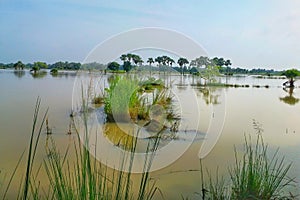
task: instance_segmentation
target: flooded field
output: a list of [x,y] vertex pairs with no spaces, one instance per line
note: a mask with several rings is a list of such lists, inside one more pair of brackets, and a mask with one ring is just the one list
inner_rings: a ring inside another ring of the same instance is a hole
[[[181,199],[181,195],[193,199],[198,199],[201,192],[201,184],[199,155],[205,156],[202,161],[205,168],[214,172],[218,167],[221,174],[227,174],[228,167],[234,163],[234,146],[240,151],[244,142],[244,137],[250,135],[255,139],[257,131],[252,123],[260,124],[264,141],[273,152],[280,147],[280,155],[286,156],[286,161],[293,163],[289,175],[300,181],[300,161],[299,157],[300,137],[300,128],[299,124],[300,114],[300,87],[284,90],[281,85],[285,80],[280,78],[276,79],[260,78],[252,76],[228,77],[220,77],[218,81],[225,84],[248,85],[247,87],[204,87],[198,77],[189,76],[156,74],[152,76],[161,79],[168,86],[174,97],[175,110],[180,116],[180,124],[174,137],[162,137],[160,149],[172,143],[174,149],[170,148],[154,166],[158,169],[150,173],[151,177],[156,183],[167,199]],[[42,77],[34,77],[27,71],[20,73],[8,70],[0,70],[0,103],[0,159],[0,182],[7,182],[23,151],[28,148],[35,104],[37,97],[42,99],[41,113],[49,107],[48,121],[52,134],[47,136],[45,129],[42,133],[36,159],[37,167],[48,157],[44,149],[52,138],[59,150],[63,152],[77,140],[76,134],[70,116],[76,109],[76,98],[80,91],[80,80],[93,80],[100,92],[109,85],[108,80],[111,74],[103,75],[96,73],[84,73],[79,75],[74,72],[66,72],[57,76],[47,74]],[[94,108],[93,113],[96,117],[97,131],[100,140],[105,140],[114,147],[121,148],[120,138],[132,128],[126,124],[122,125],[114,123],[105,123],[103,116],[103,108],[101,106]],[[19,183],[25,170],[23,161],[17,172],[8,196],[13,198],[19,187]],[[174,161],[169,159],[174,151],[177,155],[178,149],[182,152],[179,156],[174,155]],[[48,185],[43,176],[40,175],[41,186]],[[74,153],[71,149],[69,156],[72,161]],[[202,152],[200,150],[203,145],[207,145]],[[299,182],[295,191],[299,193]],[[139,151],[143,151],[142,144]],[[115,159],[113,153],[110,158]],[[145,79],[149,75],[143,75]],[[68,134],[71,130],[72,134]]]

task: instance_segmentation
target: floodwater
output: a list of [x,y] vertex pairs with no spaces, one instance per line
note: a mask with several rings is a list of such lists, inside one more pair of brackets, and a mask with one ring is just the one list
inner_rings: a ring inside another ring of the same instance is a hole
[[[286,80],[280,79],[263,79],[249,76],[243,77],[219,78],[221,82],[231,84],[249,84],[250,87],[230,87],[226,88],[216,87],[205,88],[196,85],[199,80],[190,76],[174,75],[166,78],[160,75],[170,87],[175,99],[176,110],[180,113],[180,126],[173,143],[171,138],[162,139],[163,145],[172,147],[166,150],[165,157],[153,164],[157,169],[150,174],[152,178],[163,193],[166,199],[182,199],[182,195],[191,199],[199,199],[201,191],[200,165],[199,156],[203,157],[202,163],[206,169],[214,173],[218,167],[220,174],[228,174],[228,169],[234,162],[234,146],[240,151],[244,142],[245,135],[255,139],[258,129],[253,125],[254,121],[260,126],[265,143],[269,144],[270,151],[274,151],[279,148],[280,155],[284,155],[287,162],[293,163],[289,176],[296,177],[297,183],[295,191],[299,193],[300,167],[300,128],[299,124],[300,116],[300,91],[298,87],[293,90],[283,90],[282,84]],[[11,70],[0,70],[0,154],[0,190],[3,191],[1,184],[7,182],[22,153],[28,146],[32,123],[35,103],[38,96],[42,99],[40,118],[48,107],[48,117],[49,126],[52,130],[52,135],[46,136],[46,130],[43,130],[36,159],[37,167],[47,158],[45,150],[49,137],[55,141],[57,147],[64,153],[68,145],[72,145],[77,138],[71,126],[71,135],[67,134],[70,130],[70,115],[74,106],[73,91],[79,90],[76,84],[77,77],[75,72],[66,72],[62,75],[54,77],[48,73],[41,77],[34,77],[27,71],[18,73]],[[104,124],[101,115],[101,107],[94,112],[102,132],[101,139],[106,140],[115,147],[116,137],[109,136],[109,130],[116,135],[116,124]],[[8,197],[14,197],[25,170],[23,160],[18,170]],[[80,76],[87,80],[100,80],[99,85],[107,85],[107,75],[86,74]],[[258,88],[251,85],[258,85],[263,86]],[[174,154],[173,160],[168,158]],[[125,124],[121,129],[127,129]],[[42,185],[46,185],[43,181],[41,176]]]

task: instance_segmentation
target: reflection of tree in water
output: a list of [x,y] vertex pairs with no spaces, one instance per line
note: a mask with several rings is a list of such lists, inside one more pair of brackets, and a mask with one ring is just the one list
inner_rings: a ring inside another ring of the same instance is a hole
[[182,75],[180,78],[178,83],[176,84],[178,89],[180,90],[184,90],[188,88],[188,84],[189,85],[186,77]]
[[45,71],[41,71],[37,72],[32,72],[31,74],[33,78],[44,78],[47,74],[47,72]]
[[300,99],[299,98],[295,98],[293,95],[294,87],[289,87],[291,88],[284,88],[284,92],[285,90],[288,94],[288,95],[284,97],[280,97],[279,99],[285,103],[290,105],[294,105],[298,103]]
[[19,78],[21,78],[25,75],[25,71],[23,70],[15,70],[14,73],[15,76]]
[[222,103],[219,100],[220,94],[219,96],[218,91],[221,89],[210,87],[201,87],[197,88],[197,89],[199,96],[201,96],[207,105],[212,104],[214,105]]
[[[132,136],[128,134],[121,129],[120,128],[117,123],[106,123],[104,126],[104,134],[114,145],[126,150],[131,150],[131,149],[136,141],[136,139]],[[132,132],[134,131],[130,125],[127,126],[128,130],[125,131]],[[126,126],[125,124],[122,125]]]

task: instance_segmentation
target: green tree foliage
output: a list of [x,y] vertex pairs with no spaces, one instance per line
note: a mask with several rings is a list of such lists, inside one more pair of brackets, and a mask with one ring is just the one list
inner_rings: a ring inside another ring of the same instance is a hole
[[190,66],[198,68],[202,68],[207,66],[212,64],[211,63],[211,62],[209,58],[208,57],[200,56],[200,57],[195,59],[190,62]]
[[217,66],[221,67],[224,66],[226,61],[225,62],[224,58],[221,58],[215,57],[212,59],[212,63]]
[[88,63],[82,64],[80,68],[84,70],[104,70],[108,67],[106,65],[95,62],[91,62],[93,63]]
[[167,62],[170,67],[172,67],[172,66],[175,62],[172,58],[168,57]]
[[35,73],[36,73],[41,69],[47,69],[48,67],[48,65],[44,62],[34,62],[33,66],[31,70],[32,71]]
[[162,56],[159,56],[155,58],[155,63],[156,61],[159,67],[162,63],[163,61],[163,60]]
[[50,73],[53,75],[57,75],[58,73],[58,69],[56,68],[54,68],[50,70]]
[[124,62],[123,63],[127,60],[127,55],[126,54],[122,54],[120,57],[120,60]]
[[185,65],[190,63],[189,62],[186,58],[181,58],[183,57],[179,58],[177,62],[181,69],[181,73],[183,74],[184,73],[183,69],[183,65],[184,67]]
[[233,64],[231,62],[229,59],[225,61],[224,65],[227,67]]
[[120,60],[124,61],[123,62],[123,68],[126,72],[130,71],[133,67],[131,62],[133,61],[134,64],[137,65],[139,64],[140,65],[144,62],[140,56],[135,54],[127,53],[129,54],[123,54],[120,56]]
[[206,68],[200,71],[200,76],[204,79],[209,82],[214,82],[217,80],[214,78],[220,74],[219,71],[219,70],[218,66],[212,65],[213,66],[208,65]]
[[162,63],[163,65],[167,65],[168,62],[170,58],[168,56],[164,55],[163,57],[162,55]]
[[57,62],[49,66],[49,68],[55,68],[61,70],[79,70],[81,67],[81,63],[69,62],[64,62],[58,61],[60,62]]
[[[289,82],[289,87],[294,87],[295,78],[298,76],[300,76],[300,72],[296,69],[290,69],[288,70],[284,72],[283,71],[283,75],[287,77],[289,79],[288,84]],[[285,85],[283,86],[286,86],[287,82],[283,84]]]
[[111,70],[115,71],[119,70],[120,64],[116,62],[110,62],[107,66],[108,69]]
[[142,64],[143,62],[142,58],[138,55],[134,54],[131,54],[131,55],[133,62],[135,65]]
[[148,62],[150,66],[155,62],[153,58],[151,56],[149,59],[148,57],[147,64]]
[[17,70],[23,70],[25,68],[25,64],[24,64],[20,61],[18,61],[18,62],[14,64],[14,69]]
[[130,62],[131,61],[125,61],[123,65],[123,69],[127,72],[131,70],[133,67]]

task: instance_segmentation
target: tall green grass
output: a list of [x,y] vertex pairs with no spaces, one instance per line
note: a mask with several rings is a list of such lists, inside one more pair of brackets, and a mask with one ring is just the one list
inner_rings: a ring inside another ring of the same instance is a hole
[[[48,157],[45,159],[43,164],[36,167],[32,167],[37,165],[35,159],[43,128],[47,114],[46,110],[38,128],[38,123],[41,100],[38,98],[35,109],[31,134],[26,162],[24,177],[20,183],[19,193],[16,199],[92,199],[102,200],[121,199],[148,199],[152,199],[156,193],[160,191],[150,179],[149,171],[151,167],[154,156],[154,152],[158,148],[159,138],[153,143],[148,144],[148,149],[150,153],[146,158],[144,165],[144,171],[138,176],[139,186],[138,190],[134,191],[133,187],[132,170],[137,142],[131,143],[131,153],[127,156],[123,155],[121,158],[121,165],[117,168],[121,170],[109,168],[97,161],[95,157],[91,156],[89,150],[85,147],[89,147],[89,134],[87,125],[88,115],[88,109],[87,102],[83,100],[83,111],[82,116],[84,120],[84,142],[80,143],[79,133],[77,132],[77,139],[74,143],[74,149],[75,155],[69,154],[70,146],[65,153],[61,153],[56,146],[54,140],[50,140],[50,145],[47,146],[46,151]],[[12,174],[3,194],[3,199],[6,199],[9,189],[22,160],[24,152],[18,162]],[[50,185],[46,188],[41,188],[39,180],[39,175],[41,170],[45,170]],[[129,167],[125,170],[125,162],[129,160]],[[154,151],[150,152],[150,149]]]
[[[107,122],[113,122],[117,120],[119,122],[127,122],[130,120],[136,122],[139,120],[150,120],[150,112],[151,106],[155,105],[159,105],[167,111],[167,116],[170,120],[176,117],[171,106],[172,100],[172,96],[168,90],[163,86],[162,81],[153,79],[142,81],[135,77],[117,76],[110,79],[110,86],[105,89],[104,102],[104,110],[107,117]],[[150,87],[155,88],[154,90],[149,89]],[[149,94],[150,90],[152,92]]]
[[210,173],[209,174],[209,183],[207,187],[207,195],[208,199],[237,199],[235,200],[258,199],[268,200],[273,199],[293,199],[292,193],[288,193],[288,190],[293,184],[294,179],[288,177],[288,173],[291,167],[291,163],[286,164],[284,157],[280,158],[278,154],[278,149],[271,157],[267,146],[264,142],[261,134],[258,133],[256,143],[252,144],[250,138],[245,137],[244,151],[241,156],[235,147],[234,151],[235,155],[235,162],[234,166],[229,168],[230,181],[226,181],[224,177],[220,177],[217,171],[214,181]]
[[[59,153],[54,144],[50,150],[48,151],[55,152],[51,158],[45,162],[46,169],[51,185],[53,196],[57,199],[126,199],[151,199],[158,189],[156,188],[154,183],[150,183],[150,179],[148,171],[153,159],[150,153],[150,162],[145,162],[144,170],[141,174],[140,183],[140,188],[137,193],[133,191],[132,184],[132,169],[136,148],[136,142],[131,143],[127,145],[131,145],[131,153],[127,157],[125,153],[121,158],[121,166],[118,166],[120,170],[110,169],[106,166],[98,162],[95,157],[91,156],[87,148],[89,143],[87,124],[85,122],[84,134],[85,146],[79,143],[75,145],[76,161],[72,164],[67,160],[68,152],[63,155]],[[87,121],[88,110],[84,109],[83,116],[85,121]],[[129,158],[129,167],[125,170],[125,163]],[[156,143],[152,145],[148,144],[157,149],[158,145]]]
[[293,179],[288,178],[288,172],[291,166],[291,163],[285,165],[284,158],[279,158],[278,154],[278,150],[270,157],[268,154],[268,146],[264,144],[262,136],[258,134],[257,142],[253,145],[249,143],[249,139],[245,139],[245,152],[240,162],[238,159],[238,154],[235,149],[236,164],[230,171],[230,175],[232,183],[232,197],[236,199],[271,199],[288,198],[284,192],[287,187],[290,186],[293,181]]

